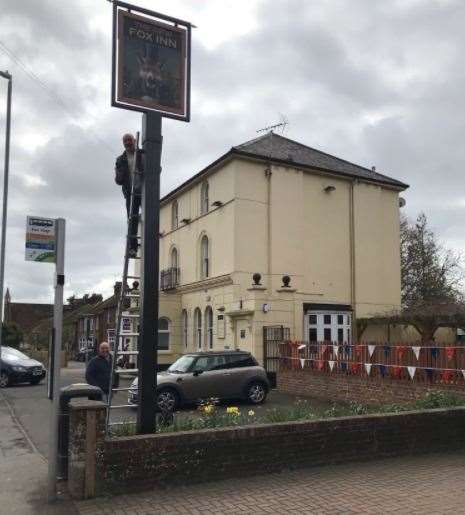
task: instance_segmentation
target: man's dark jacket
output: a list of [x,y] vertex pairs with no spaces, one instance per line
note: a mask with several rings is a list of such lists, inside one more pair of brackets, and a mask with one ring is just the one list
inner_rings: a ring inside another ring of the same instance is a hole
[[[107,359],[99,355],[97,355],[89,361],[86,371],[86,380],[89,385],[97,386],[102,389],[104,393],[108,395],[109,391],[112,366],[112,360],[111,356]],[[118,385],[114,384],[115,388]]]
[[[130,195],[131,189],[131,176],[128,163],[127,154],[125,150],[121,155],[117,157],[115,167],[115,180],[116,184],[121,185],[124,196],[127,197]],[[138,148],[136,156],[136,167],[139,172],[143,172],[144,168],[143,155],[144,151]],[[140,189],[140,183],[141,179],[140,176],[136,178],[136,189]]]

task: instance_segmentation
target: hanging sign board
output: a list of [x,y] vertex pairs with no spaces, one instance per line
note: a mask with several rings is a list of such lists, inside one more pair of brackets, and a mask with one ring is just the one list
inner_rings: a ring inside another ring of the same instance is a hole
[[126,109],[131,109],[145,112],[150,110],[158,112],[163,116],[179,119],[185,121],[189,121],[190,75],[190,35],[191,27],[189,23],[162,15],[157,13],[116,1],[114,5],[113,18],[113,65],[112,88],[112,105]]
[[56,244],[55,223],[55,219],[27,216],[26,233],[25,260],[28,261],[55,263],[56,259]]

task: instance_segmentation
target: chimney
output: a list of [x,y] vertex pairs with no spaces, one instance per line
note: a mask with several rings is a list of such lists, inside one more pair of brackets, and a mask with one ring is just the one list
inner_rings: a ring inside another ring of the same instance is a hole
[[116,297],[120,293],[122,285],[122,282],[120,281],[116,281],[114,285],[114,294]]

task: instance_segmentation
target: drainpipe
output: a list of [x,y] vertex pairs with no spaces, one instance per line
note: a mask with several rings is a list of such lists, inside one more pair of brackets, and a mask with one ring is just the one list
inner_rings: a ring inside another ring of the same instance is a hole
[[265,170],[265,176],[267,180],[267,267],[268,287],[271,288],[271,239],[271,186],[272,166],[269,162]]
[[356,275],[355,252],[355,224],[354,201],[354,185],[355,181],[351,181],[349,193],[349,224],[350,246],[350,288],[352,312],[352,341],[355,342],[358,337],[356,329]]

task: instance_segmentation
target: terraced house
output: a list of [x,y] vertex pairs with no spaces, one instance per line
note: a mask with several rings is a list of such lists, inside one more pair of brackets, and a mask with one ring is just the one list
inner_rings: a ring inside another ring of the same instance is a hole
[[182,352],[204,349],[242,349],[252,351],[259,360],[263,358],[263,327],[288,327],[290,337],[303,340],[351,341],[354,337],[354,319],[387,312],[400,307],[399,194],[409,186],[397,180],[319,151],[271,132],[230,150],[163,198],[161,203],[160,238],[161,297],[160,302],[160,362],[171,362]]

